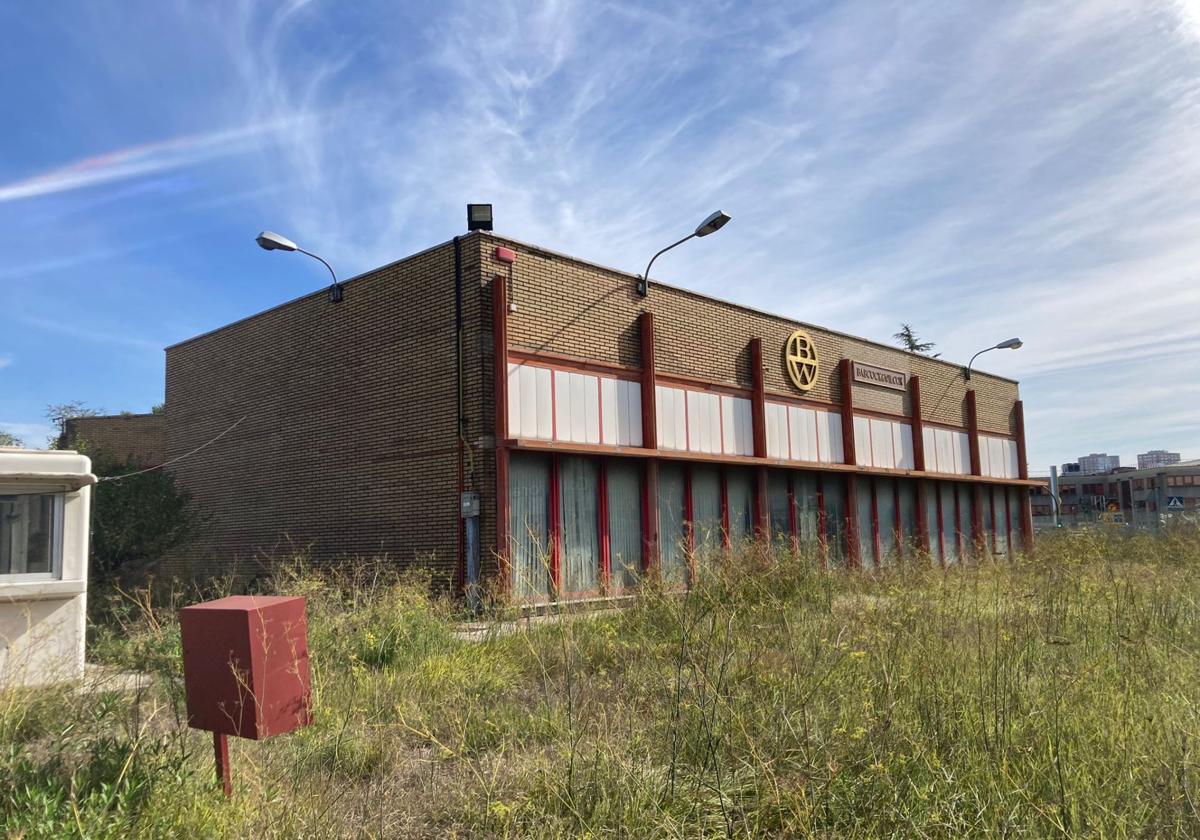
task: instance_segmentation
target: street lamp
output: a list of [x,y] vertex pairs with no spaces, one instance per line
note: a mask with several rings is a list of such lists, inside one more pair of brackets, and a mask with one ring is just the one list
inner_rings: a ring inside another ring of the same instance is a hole
[[1023,344],[1022,340],[1014,337],[979,351],[972,356],[970,361],[965,369],[965,380],[969,381],[971,377],[971,369],[974,361],[978,356],[991,350],[1000,349],[1011,349],[1015,350],[1021,348]]
[[301,248],[290,240],[276,233],[269,231],[263,231],[256,238],[256,242],[263,249],[269,251],[277,250],[302,253],[319,261],[328,269],[333,279],[329,294],[329,302],[341,302],[343,295],[343,286],[338,282],[335,272],[328,262],[320,256]]
[[693,238],[706,236],[719,230],[732,218],[722,211],[718,210],[710,215],[696,228],[694,232],[661,250],[652,257],[644,275],[639,276],[637,287],[637,291],[640,296],[646,297],[648,293],[649,273],[651,267],[658,256]]

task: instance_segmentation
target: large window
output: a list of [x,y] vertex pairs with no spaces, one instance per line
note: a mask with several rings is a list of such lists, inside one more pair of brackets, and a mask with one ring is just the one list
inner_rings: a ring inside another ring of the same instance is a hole
[[610,459],[606,465],[607,504],[610,549],[610,588],[618,592],[632,587],[637,581],[642,558],[642,495],[641,468],[638,462],[631,459]]
[[771,470],[768,479],[768,505],[772,543],[778,548],[790,548],[791,544],[792,513],[790,509],[790,499],[789,482],[793,480],[785,470]]
[[893,564],[896,560],[899,547],[898,526],[896,515],[897,503],[894,480],[890,478],[878,478],[874,479],[879,550],[878,566]]
[[929,536],[929,547],[931,560],[934,565],[940,565],[943,561],[940,508],[939,503],[940,483],[930,480],[924,480],[924,484],[926,515],[926,531]]
[[1015,554],[1021,543],[1021,522],[1022,500],[1027,498],[1028,491],[1023,488],[1009,487],[1007,491],[1010,544],[1010,553]]
[[973,554],[974,550],[972,520],[972,487],[964,482],[957,485],[959,543],[961,556],[965,558]]
[[41,494],[0,495],[0,575],[25,576],[32,578],[53,578],[61,575],[61,552],[63,497],[59,494]]
[[845,565],[847,538],[846,482],[844,476],[834,475],[822,475],[819,480],[824,516],[824,527],[828,562],[830,566],[840,566]]
[[995,552],[998,538],[998,531],[1004,527],[1004,520],[1000,519],[1000,526],[998,530],[993,508],[992,487],[984,484],[980,489],[982,533],[980,539],[983,551],[985,557],[989,557]]
[[728,468],[726,473],[729,525],[729,537],[731,544],[736,547],[753,536],[754,517],[753,519],[754,485],[753,474],[751,470]]
[[691,477],[692,525],[693,530],[694,548],[698,555],[706,557],[721,549],[723,541],[722,502],[720,470],[717,466],[697,465],[690,468]]
[[919,544],[918,534],[919,530],[917,502],[916,494],[917,486],[915,482],[910,480],[901,479],[897,482],[899,497],[900,532],[902,541],[901,549],[904,554],[910,558],[915,555]]
[[999,555],[1004,556],[1008,554],[1010,538],[1008,524],[1006,487],[996,485],[989,488],[989,494],[993,511],[993,519],[995,531],[995,552]]
[[957,524],[957,510],[955,485],[948,482],[942,482],[939,489],[941,525],[942,550],[944,561],[947,565],[957,563],[960,557]]
[[663,580],[670,584],[681,585],[687,581],[687,548],[684,511],[685,483],[684,467],[676,463],[662,463],[659,468],[658,487],[659,497],[657,501],[659,523],[660,569]]
[[598,466],[596,460],[580,457],[562,457],[559,466],[562,590],[564,594],[590,594],[599,592],[600,548],[599,533]]
[[857,521],[859,544],[859,558],[861,567],[865,569],[874,569],[877,563],[875,532],[875,525],[872,510],[872,483],[870,478],[860,478],[856,483]]
[[512,591],[514,598],[521,600],[536,600],[549,598],[551,588],[550,559],[550,457],[523,453],[513,453],[510,462],[510,517],[509,530],[511,543]]
[[816,556],[820,543],[820,525],[818,491],[818,477],[811,473],[793,473],[792,477],[797,535],[802,551],[811,556]]

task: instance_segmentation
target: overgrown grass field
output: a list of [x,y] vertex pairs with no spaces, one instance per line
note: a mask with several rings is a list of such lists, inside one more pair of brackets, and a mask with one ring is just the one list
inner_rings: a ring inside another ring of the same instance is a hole
[[899,567],[876,575],[823,572],[812,562],[746,549],[720,563],[687,595],[646,591],[625,608],[505,628],[499,615],[483,640],[459,639],[454,605],[430,599],[424,581],[391,577],[379,563],[333,577],[299,567],[277,577],[275,591],[308,596],[316,723],[303,731],[262,742],[232,740],[235,796],[226,802],[213,780],[211,736],[183,727],[176,604],[131,595],[110,606],[90,648],[90,658],[155,674],[154,688],[140,695],[10,692],[0,697],[0,820],[8,837],[699,837],[703,836],[934,837],[1200,837],[1200,532],[1182,528],[1157,536],[1075,532],[1043,537],[1036,559],[941,570]]

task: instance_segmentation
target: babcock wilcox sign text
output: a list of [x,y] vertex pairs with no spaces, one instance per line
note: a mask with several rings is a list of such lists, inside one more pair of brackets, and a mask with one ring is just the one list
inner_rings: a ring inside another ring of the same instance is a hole
[[905,373],[856,362],[851,362],[852,379],[858,382],[875,385],[902,391],[907,389],[908,375]]

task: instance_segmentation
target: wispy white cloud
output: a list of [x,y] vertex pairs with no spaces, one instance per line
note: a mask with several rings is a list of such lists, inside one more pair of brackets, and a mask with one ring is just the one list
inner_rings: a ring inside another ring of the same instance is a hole
[[254,148],[264,136],[293,126],[302,121],[291,118],[253,124],[237,128],[183,136],[121,149],[77,160],[51,170],[0,186],[0,203],[39,197],[138,177],[142,177],[191,166],[220,157],[247,152]]
[[458,232],[467,201],[493,201],[500,231],[632,271],[717,206],[735,217],[719,236],[692,243],[659,262],[660,279],[887,342],[900,321],[911,322],[949,358],[966,359],[981,345],[1019,333],[1024,350],[985,356],[984,367],[1023,379],[1033,462],[1043,465],[1103,446],[1122,451],[1200,445],[1196,395],[1200,266],[1200,45],[1200,10],[1187,0],[1092,0],[1076,3],[945,4],[936,0],[856,0],[815,8],[802,4],[701,0],[675,7],[567,1],[446,3],[428,16],[402,4],[378,4],[358,20],[334,3],[244,1],[229,9],[181,4],[172,31],[192,33],[236,75],[222,85],[225,124],[254,128],[200,135],[84,161],[0,188],[0,202],[182,166],[218,155],[236,155],[256,183],[278,185],[262,202],[272,224],[330,258],[348,275]]
[[10,366],[14,363],[14,357],[10,355],[4,354],[0,354],[0,370],[1,370]]

